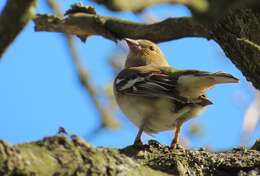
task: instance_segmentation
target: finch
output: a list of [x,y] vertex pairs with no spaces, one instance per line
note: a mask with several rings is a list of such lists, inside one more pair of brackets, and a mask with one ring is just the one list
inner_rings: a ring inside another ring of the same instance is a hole
[[192,70],[180,70],[169,66],[166,58],[158,46],[153,42],[146,40],[135,40],[127,38],[125,40],[129,47],[129,53],[126,60],[124,69],[118,74],[114,81],[114,94],[117,102],[120,108],[130,121],[140,128],[133,144],[138,145],[142,144],[141,140],[141,136],[143,132],[150,134],[175,129],[175,135],[171,143],[172,148],[178,144],[180,130],[183,123],[188,120],[199,115],[202,110],[207,106],[213,104],[206,96],[205,92],[217,84],[228,83],[236,83],[240,80],[229,74],[221,72],[211,73],[206,71]]

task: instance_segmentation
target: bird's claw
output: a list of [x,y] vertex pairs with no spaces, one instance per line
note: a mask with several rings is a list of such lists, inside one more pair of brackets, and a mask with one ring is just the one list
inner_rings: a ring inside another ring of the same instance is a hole
[[171,149],[183,149],[183,146],[177,143],[171,145]]
[[143,145],[142,141],[140,140],[135,140],[133,145],[137,147],[139,147]]

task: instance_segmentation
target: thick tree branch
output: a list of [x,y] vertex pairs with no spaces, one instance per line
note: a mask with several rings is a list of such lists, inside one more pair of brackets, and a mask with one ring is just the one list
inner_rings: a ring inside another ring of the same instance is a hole
[[0,59],[9,45],[13,42],[16,37],[20,32],[33,17],[34,13],[34,8],[36,4],[37,0],[8,0],[4,9],[1,14],[0,19]]
[[203,26],[193,21],[193,19],[188,17],[178,18],[169,18],[161,22],[152,24],[144,24],[132,22],[116,18],[96,15],[79,13],[79,14],[72,15],[67,18],[63,19],[51,16],[43,15],[39,15],[34,19],[36,31],[61,32],[77,35],[83,36],[96,35],[100,35],[106,38],[114,40],[123,38],[127,37],[135,39],[143,38],[151,40],[157,42],[167,41],[181,38],[186,37],[201,37],[210,38],[210,32]]
[[70,137],[59,135],[60,136],[47,137],[42,140],[34,142],[12,146],[0,140],[0,175],[80,175],[89,175],[112,176],[119,175],[123,176],[140,175],[162,176],[177,175],[185,175],[189,176],[198,175],[202,176],[207,175],[235,176],[236,175],[258,175],[260,166],[260,152],[256,150],[251,150],[243,148],[234,149],[226,152],[211,152],[205,149],[170,149],[169,147],[162,145],[155,141],[149,141],[149,144],[137,147],[133,146],[129,146],[123,149],[95,148],[78,137],[74,135]]

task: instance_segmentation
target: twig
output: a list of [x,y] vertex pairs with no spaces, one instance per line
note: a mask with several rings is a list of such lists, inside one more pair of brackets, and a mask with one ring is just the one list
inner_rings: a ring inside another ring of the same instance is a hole
[[[71,58],[74,64],[81,84],[89,95],[90,95],[91,99],[100,115],[101,119],[102,117],[102,121],[100,127],[101,128],[117,128],[119,124],[118,123],[112,116],[110,111],[100,104],[100,103],[97,97],[97,93],[94,88],[91,84],[89,80],[90,76],[88,72],[85,68],[83,68],[81,63],[81,59],[76,47],[72,36],[68,34],[65,34],[65,36],[71,56]],[[48,0],[49,5],[54,11],[57,16],[61,17],[63,16],[58,4],[57,4],[55,0]]]

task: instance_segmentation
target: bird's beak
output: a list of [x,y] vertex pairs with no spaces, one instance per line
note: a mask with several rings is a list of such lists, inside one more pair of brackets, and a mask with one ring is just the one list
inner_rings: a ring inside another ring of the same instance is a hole
[[124,40],[128,43],[126,44],[133,45],[138,45],[140,44],[136,41],[138,40],[134,40],[129,38],[124,38]]
[[124,39],[127,43],[130,49],[141,49],[141,47],[137,40],[135,40],[128,38],[124,38],[123,41]]

